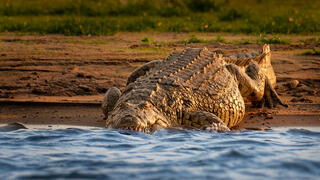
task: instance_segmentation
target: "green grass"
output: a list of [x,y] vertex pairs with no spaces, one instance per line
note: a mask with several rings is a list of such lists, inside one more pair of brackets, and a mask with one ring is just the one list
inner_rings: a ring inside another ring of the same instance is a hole
[[268,38],[262,37],[256,41],[258,42],[256,43],[265,44],[288,44],[291,42],[288,40],[280,39],[280,37],[276,37]]
[[179,43],[185,44],[200,43],[209,43],[213,41],[211,41],[202,39],[197,37],[193,35],[194,36],[191,36],[188,40],[184,40],[184,39],[178,42]]
[[227,41],[221,36],[217,36],[216,40],[214,41],[221,43],[227,43]]
[[320,50],[315,48],[311,48],[313,49],[311,51],[307,51],[301,54],[304,55],[311,55],[320,56]]
[[186,42],[187,44],[196,43],[207,43],[208,41],[195,37],[197,36],[193,36],[189,38]]
[[[34,33],[47,34],[86,35],[109,35],[121,31],[135,32],[140,31],[177,32],[226,32],[252,34],[312,34],[320,32],[320,1],[282,0],[284,1],[272,0],[267,1],[255,0],[239,0],[235,1],[223,0],[160,0],[154,1],[142,0],[56,0],[53,4],[51,0],[0,0],[0,32]],[[282,43],[276,40],[269,40],[275,43]]]
[[154,40],[149,37],[146,37],[142,39],[141,42],[149,44],[154,44],[155,43]]
[[250,39],[242,39],[240,40],[235,40],[231,42],[234,44],[252,44],[257,42]]
[[138,52],[143,54],[143,53],[147,54],[154,53],[167,54],[171,52],[171,50],[169,49],[156,47],[148,46],[150,47],[145,47],[137,46],[139,47],[131,48],[122,49],[124,53],[125,52],[128,53],[132,53],[136,54]]
[[215,40],[208,40],[199,38],[194,35],[192,35],[188,40],[184,40],[184,39],[178,42],[179,43],[185,44],[200,43],[205,43],[203,44],[212,43],[218,42],[221,43],[229,43],[221,36],[217,36]]
[[304,43],[309,43],[320,44],[320,37],[316,38],[311,38],[300,41]]

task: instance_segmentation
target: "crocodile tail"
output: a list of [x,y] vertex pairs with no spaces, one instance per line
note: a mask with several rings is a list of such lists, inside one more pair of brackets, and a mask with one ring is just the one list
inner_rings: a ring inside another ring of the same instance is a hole
[[270,46],[268,44],[264,44],[263,49],[263,53],[267,54],[270,53]]
[[256,58],[258,57],[253,58],[251,57],[245,58],[247,57],[236,58],[232,59],[234,58],[227,57],[223,59],[225,60],[224,61],[228,64],[234,64],[240,67],[245,67],[250,64],[250,63],[252,60],[257,61]]
[[260,67],[261,67],[265,74],[269,79],[272,87],[275,87],[276,83],[276,78],[274,70],[271,63],[271,55],[270,46],[268,44],[264,44],[262,51],[261,58],[259,62],[258,62]]
[[271,65],[271,57],[270,46],[267,44],[266,43],[263,47],[261,54],[256,54],[255,56],[251,57],[233,57],[232,59],[232,56],[228,57],[224,57],[223,60],[228,64],[234,64],[240,67],[245,67],[247,66],[253,61],[257,62],[260,66],[266,67]]

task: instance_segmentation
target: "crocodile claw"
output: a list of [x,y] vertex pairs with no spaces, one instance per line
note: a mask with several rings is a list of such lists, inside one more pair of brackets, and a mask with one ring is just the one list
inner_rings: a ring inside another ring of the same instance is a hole
[[266,106],[266,107],[271,108],[276,107],[278,104],[284,106],[284,107],[288,107],[288,104],[287,104],[283,102],[282,101],[279,96],[275,90],[271,85],[271,83],[269,79],[267,78],[265,82],[266,82],[265,86],[265,90],[264,95],[262,100],[256,104],[258,107],[262,108]]

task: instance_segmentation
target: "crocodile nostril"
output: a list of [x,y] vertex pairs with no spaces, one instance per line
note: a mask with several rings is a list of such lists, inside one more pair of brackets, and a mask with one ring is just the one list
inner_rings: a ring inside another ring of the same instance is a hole
[[128,115],[127,115],[123,117],[118,121],[118,125],[122,127],[138,127],[139,125],[138,119],[136,117]]

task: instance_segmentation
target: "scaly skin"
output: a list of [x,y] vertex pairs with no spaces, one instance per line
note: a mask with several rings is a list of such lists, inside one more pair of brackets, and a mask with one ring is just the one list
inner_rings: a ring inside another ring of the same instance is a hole
[[128,129],[144,132],[152,132],[160,127],[178,127],[193,128],[218,131],[227,131],[234,126],[238,124],[243,119],[245,112],[244,98],[257,104],[272,106],[277,103],[283,104],[274,90],[275,82],[275,76],[271,65],[270,52],[269,46],[265,44],[263,52],[259,55],[248,58],[240,58],[233,60],[228,57],[218,56],[206,49],[188,48],[181,52],[175,52],[163,61],[159,60],[150,62],[134,71],[128,79],[127,86],[120,96],[118,90],[114,88],[110,88],[105,97],[103,110],[107,119],[106,128]]

